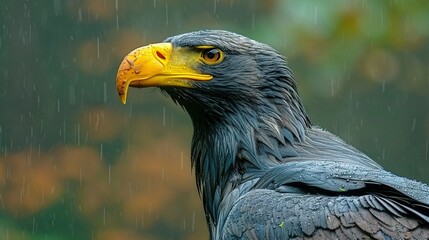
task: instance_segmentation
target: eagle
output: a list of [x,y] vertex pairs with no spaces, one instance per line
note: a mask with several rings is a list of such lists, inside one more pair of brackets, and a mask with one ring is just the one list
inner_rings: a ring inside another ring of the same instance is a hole
[[295,81],[284,57],[271,47],[241,35],[223,30],[202,30],[169,37],[160,43],[152,44],[135,49],[126,56],[119,66],[116,83],[121,100],[125,104],[129,87],[157,87],[185,110],[191,118],[194,129],[191,150],[191,164],[195,172],[197,188],[202,199],[211,239],[429,239],[429,185],[395,175],[385,170],[369,157],[336,136],[312,124],[301,102]]

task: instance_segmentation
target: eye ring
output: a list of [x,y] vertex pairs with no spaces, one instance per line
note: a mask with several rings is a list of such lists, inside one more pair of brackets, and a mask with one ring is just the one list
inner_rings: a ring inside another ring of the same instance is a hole
[[201,59],[207,64],[211,65],[220,63],[223,59],[223,52],[220,50],[216,48],[211,48],[209,49],[204,49],[201,53]]

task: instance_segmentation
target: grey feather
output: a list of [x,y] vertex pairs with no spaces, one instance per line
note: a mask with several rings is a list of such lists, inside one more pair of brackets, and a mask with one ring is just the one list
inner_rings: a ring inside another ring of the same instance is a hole
[[211,81],[194,81],[190,88],[170,87],[161,87],[174,101],[184,107],[192,119],[194,130],[192,145],[192,165],[195,170],[198,189],[202,197],[211,239],[412,239],[429,239],[429,189],[428,185],[395,175],[386,171],[369,157],[332,134],[312,125],[301,102],[291,70],[286,65],[286,59],[269,46],[231,32],[215,30],[206,30],[174,36],[165,40],[177,48],[184,48],[198,52],[198,46],[213,46],[224,53],[223,61],[214,65],[195,63],[195,71],[214,76]]

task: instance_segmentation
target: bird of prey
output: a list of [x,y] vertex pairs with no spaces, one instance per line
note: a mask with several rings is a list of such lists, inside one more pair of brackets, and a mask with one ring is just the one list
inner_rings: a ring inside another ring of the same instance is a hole
[[204,30],[170,37],[159,43],[137,48],[126,56],[119,67],[117,78],[117,90],[124,104],[129,87],[157,87],[170,96],[172,100],[183,107],[191,118],[194,129],[191,152],[192,166],[195,172],[198,191],[201,195],[211,239],[429,239],[429,185],[398,176],[387,171],[363,153],[346,143],[338,137],[312,124],[302,105],[293,76],[283,56],[267,45],[231,32],[219,30]]

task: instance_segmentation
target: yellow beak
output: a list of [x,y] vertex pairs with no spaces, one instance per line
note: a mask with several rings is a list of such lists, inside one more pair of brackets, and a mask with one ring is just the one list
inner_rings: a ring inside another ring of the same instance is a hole
[[175,50],[171,43],[161,43],[157,44],[153,44],[135,49],[125,57],[119,67],[116,80],[117,90],[122,102],[126,103],[127,94],[129,86],[140,88],[144,87],[161,86],[192,87],[191,80],[206,81],[210,80],[214,77],[210,75],[198,73],[193,67],[197,64],[198,57],[194,52],[181,48]]

